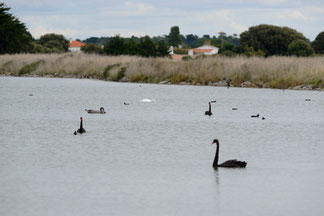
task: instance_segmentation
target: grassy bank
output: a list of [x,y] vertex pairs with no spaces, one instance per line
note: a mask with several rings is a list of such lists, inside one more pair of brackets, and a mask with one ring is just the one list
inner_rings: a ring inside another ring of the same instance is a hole
[[232,86],[249,87],[311,89],[324,89],[324,57],[296,58],[298,57],[274,57],[266,58],[254,57],[250,58],[244,57],[235,57],[231,58],[222,56],[199,58],[194,60],[184,61],[175,61],[168,58],[145,58],[129,56],[107,56],[80,54],[49,54],[35,55],[31,54],[5,55],[0,55],[0,74],[11,76],[38,76],[88,78],[117,81],[182,84],[207,85],[223,86],[229,84]]

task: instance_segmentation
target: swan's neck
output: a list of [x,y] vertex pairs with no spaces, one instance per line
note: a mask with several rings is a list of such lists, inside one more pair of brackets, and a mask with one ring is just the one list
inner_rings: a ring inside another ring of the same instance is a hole
[[83,128],[83,121],[81,119],[80,124],[80,130],[84,129]]
[[209,113],[211,113],[211,104],[209,102]]
[[219,152],[219,143],[220,142],[216,141],[216,151],[214,160],[213,165],[213,167],[217,167],[218,166]]

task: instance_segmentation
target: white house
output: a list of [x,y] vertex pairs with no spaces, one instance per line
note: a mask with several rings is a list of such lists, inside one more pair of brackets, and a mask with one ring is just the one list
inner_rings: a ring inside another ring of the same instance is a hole
[[77,52],[81,50],[81,47],[85,45],[86,44],[78,41],[70,41],[69,46],[69,51],[73,52]]

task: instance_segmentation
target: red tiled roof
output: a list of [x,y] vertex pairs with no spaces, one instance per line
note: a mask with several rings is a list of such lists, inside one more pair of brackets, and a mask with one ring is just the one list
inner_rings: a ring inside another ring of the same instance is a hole
[[211,52],[214,50],[212,49],[194,49],[194,52],[199,53],[206,53]]
[[78,41],[71,41],[69,45],[69,47],[81,47],[85,45],[86,44]]

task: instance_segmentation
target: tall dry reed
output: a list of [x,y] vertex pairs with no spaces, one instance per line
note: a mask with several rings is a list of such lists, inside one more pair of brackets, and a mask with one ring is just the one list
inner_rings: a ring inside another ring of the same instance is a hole
[[19,76],[19,75],[30,76],[49,76],[68,77],[91,78],[101,79],[120,80],[135,82],[151,82],[158,83],[162,81],[173,83],[187,82],[193,84],[202,84],[222,82],[225,81],[235,86],[239,86],[243,83],[249,82],[249,86],[279,88],[287,88],[302,85],[311,85],[315,88],[324,88],[324,56],[303,58],[297,57],[280,57],[278,56],[266,58],[258,57],[224,57],[220,56],[199,58],[187,61],[177,61],[167,58],[145,58],[129,56],[105,56],[99,55],[78,53],[74,54],[44,54],[34,55],[30,54],[8,55],[0,55],[0,74]]

